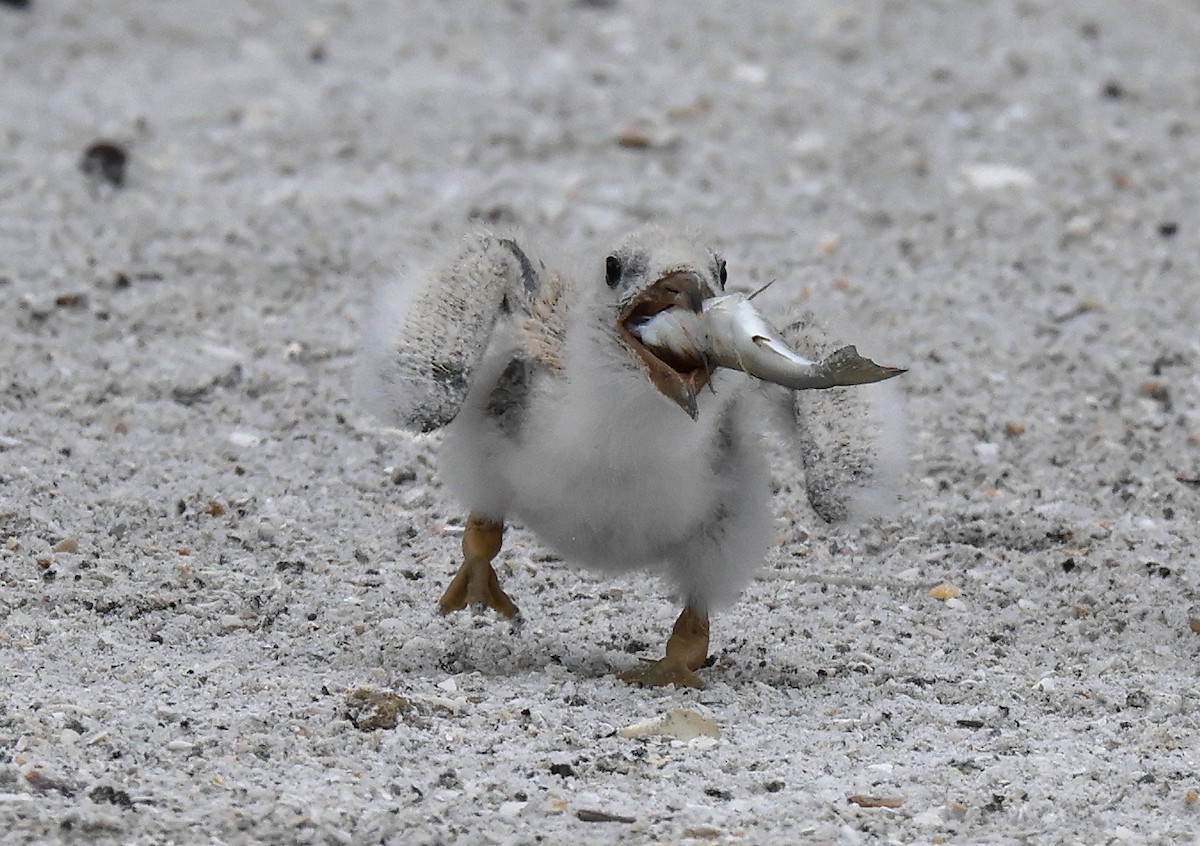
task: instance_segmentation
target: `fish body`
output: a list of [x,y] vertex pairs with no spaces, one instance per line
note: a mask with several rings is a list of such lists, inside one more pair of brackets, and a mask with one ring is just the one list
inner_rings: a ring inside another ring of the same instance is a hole
[[741,293],[731,293],[704,299],[700,314],[681,308],[668,309],[644,320],[633,329],[643,344],[676,357],[707,362],[709,366],[740,370],[759,379],[795,390],[819,389],[872,383],[899,376],[905,369],[879,365],[859,354],[853,345],[840,347],[818,361],[812,361],[792,350],[754,305],[751,296]]

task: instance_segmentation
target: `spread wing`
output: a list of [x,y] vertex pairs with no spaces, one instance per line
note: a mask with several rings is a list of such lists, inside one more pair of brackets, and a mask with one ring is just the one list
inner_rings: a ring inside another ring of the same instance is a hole
[[416,432],[430,432],[449,424],[457,415],[472,388],[486,355],[498,345],[510,347],[498,351],[512,359],[493,388],[489,406],[501,417],[528,380],[530,368],[560,368],[565,305],[562,281],[534,262],[515,241],[484,232],[470,235],[453,261],[430,267],[414,283],[399,289],[391,301],[376,310],[359,377],[359,393],[374,413],[390,424]]
[[[904,415],[899,390],[892,381],[872,385],[796,391],[787,397],[793,439],[805,471],[807,496],[815,511],[825,520],[832,522],[878,514],[894,509],[899,494],[907,458]],[[804,356],[818,362],[844,346],[830,339],[809,313],[783,329],[781,333],[789,347]]]

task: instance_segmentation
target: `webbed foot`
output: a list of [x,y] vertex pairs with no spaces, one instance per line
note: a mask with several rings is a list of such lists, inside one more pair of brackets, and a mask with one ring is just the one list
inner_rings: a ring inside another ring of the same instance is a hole
[[657,687],[670,685],[700,689],[705,687],[704,683],[687,665],[682,659],[668,656],[655,661],[647,661],[643,666],[623,672],[618,675],[621,680],[638,686]]
[[476,609],[491,608],[505,618],[516,618],[520,610],[500,586],[498,578],[490,563],[501,548],[504,526],[500,523],[471,515],[468,520],[463,539],[464,562],[444,592],[438,604],[439,614],[446,615],[470,606]]
[[709,622],[707,613],[695,610],[690,604],[681,613],[674,626],[666,647],[666,655],[660,660],[647,662],[644,666],[618,674],[621,680],[641,686],[662,686],[673,685],[677,687],[703,688],[705,683],[693,672],[706,662],[709,639]]

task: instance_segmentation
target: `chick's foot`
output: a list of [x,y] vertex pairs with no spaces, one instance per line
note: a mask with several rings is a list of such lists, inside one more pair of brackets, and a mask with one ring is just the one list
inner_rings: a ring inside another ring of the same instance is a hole
[[469,517],[463,539],[464,562],[439,601],[439,614],[446,615],[470,606],[477,609],[490,608],[506,618],[516,618],[519,613],[517,606],[499,585],[499,580],[491,565],[492,560],[500,550],[504,528],[503,524],[473,515]]
[[623,681],[639,686],[650,687],[661,687],[670,685],[700,689],[704,688],[704,683],[687,665],[681,658],[665,657],[656,661],[649,661],[643,666],[620,673],[618,677]]
[[641,686],[662,686],[673,685],[677,687],[703,688],[704,684],[693,671],[700,668],[706,661],[709,642],[709,622],[707,613],[697,611],[690,604],[682,612],[676,622],[666,647],[666,655],[661,659],[647,663],[641,667],[621,673],[619,677],[624,681]]

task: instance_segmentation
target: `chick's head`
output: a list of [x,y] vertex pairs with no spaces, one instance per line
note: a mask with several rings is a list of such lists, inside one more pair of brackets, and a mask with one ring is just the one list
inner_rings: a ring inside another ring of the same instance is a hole
[[[719,254],[692,238],[648,226],[626,237],[605,259],[604,278],[610,293],[617,336],[656,389],[679,405],[694,419],[698,416],[697,395],[708,383],[712,370],[700,347],[689,342],[689,326],[695,326],[698,332],[703,301],[724,290],[726,266]],[[652,321],[670,321],[668,335],[674,335],[677,342],[666,344],[644,343],[644,330]]]

